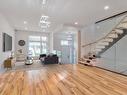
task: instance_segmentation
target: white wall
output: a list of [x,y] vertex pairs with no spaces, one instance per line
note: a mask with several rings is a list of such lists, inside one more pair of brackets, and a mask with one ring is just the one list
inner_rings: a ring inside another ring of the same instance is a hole
[[[127,70],[127,43],[126,45],[127,41],[127,35],[123,37],[116,45],[116,46],[113,47],[117,49],[114,51],[116,51],[114,55],[116,55],[115,58],[116,56],[115,60],[116,59],[115,63],[116,61],[116,71],[120,72],[123,71],[124,71]],[[126,71],[126,75],[127,75],[127,71]]]
[[0,42],[1,40],[0,45],[0,64],[2,64],[4,60],[8,58],[9,57],[10,57],[11,52],[3,52],[3,42],[2,33],[6,33],[11,36],[12,36],[12,43],[13,43],[12,47],[12,51],[14,51],[14,46],[15,34],[14,30],[10,25],[6,19],[1,13],[0,15]]
[[[48,33],[37,32],[27,31],[16,31],[15,45],[16,52],[15,50],[16,54],[18,50],[21,49],[23,50],[23,53],[26,57],[28,54],[28,37],[31,36],[47,36],[48,37],[49,45],[49,52],[50,50],[50,36],[49,38],[50,34]],[[19,40],[24,40],[26,42],[24,46],[19,46],[18,43]]]
[[[88,44],[95,41],[96,37],[95,39],[95,25],[93,24],[90,25],[85,27],[81,30],[81,46]],[[85,48],[81,47],[81,57],[82,57],[88,53],[92,47],[89,46]]]

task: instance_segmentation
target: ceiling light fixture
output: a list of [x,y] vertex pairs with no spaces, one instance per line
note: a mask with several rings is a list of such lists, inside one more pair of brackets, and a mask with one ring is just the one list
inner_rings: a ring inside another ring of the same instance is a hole
[[42,29],[46,29],[46,28],[50,27],[51,22],[48,21],[49,17],[50,16],[42,15],[40,19],[39,25]]
[[105,6],[104,9],[104,10],[108,10],[109,8],[109,6]]
[[79,22],[75,22],[75,25],[79,24],[77,23]]
[[45,5],[47,1],[48,0],[42,0],[42,4]]
[[24,21],[24,24],[27,24],[27,21]]

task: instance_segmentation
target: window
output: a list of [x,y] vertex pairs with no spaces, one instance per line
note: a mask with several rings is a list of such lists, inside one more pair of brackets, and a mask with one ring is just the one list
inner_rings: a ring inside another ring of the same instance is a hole
[[47,52],[47,47],[48,49],[47,44],[48,43],[42,42],[41,46],[42,44],[42,48],[41,49],[43,54],[46,54]]
[[45,36],[41,37],[42,41],[47,41],[47,37],[43,37]]
[[41,54],[46,54],[48,51],[48,47],[47,43],[48,45],[47,38],[46,36],[29,36],[29,50],[28,54],[32,56],[39,56]]
[[69,45],[69,41],[67,40],[61,40],[61,45],[64,46],[68,46]]
[[39,42],[29,42],[29,54],[33,56],[39,56],[41,52],[41,50],[40,52],[41,46]]

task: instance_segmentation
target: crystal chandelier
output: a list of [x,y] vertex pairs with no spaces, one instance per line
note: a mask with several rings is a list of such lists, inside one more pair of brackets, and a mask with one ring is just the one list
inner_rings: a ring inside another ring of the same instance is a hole
[[42,4],[45,5],[47,1],[48,0],[42,0]]
[[49,17],[50,16],[42,15],[40,19],[39,25],[42,29],[46,29],[46,28],[50,27],[51,22],[48,21]]

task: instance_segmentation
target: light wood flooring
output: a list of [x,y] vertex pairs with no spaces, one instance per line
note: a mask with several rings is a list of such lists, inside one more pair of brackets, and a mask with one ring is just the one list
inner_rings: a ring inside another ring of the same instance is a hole
[[0,74],[0,95],[127,95],[127,77],[123,76],[113,73],[100,69],[93,67],[89,67],[81,65],[71,65],[65,64],[67,65],[47,65],[42,68],[43,69],[37,70],[30,70],[28,71],[22,70],[10,72],[7,72],[3,74]]

